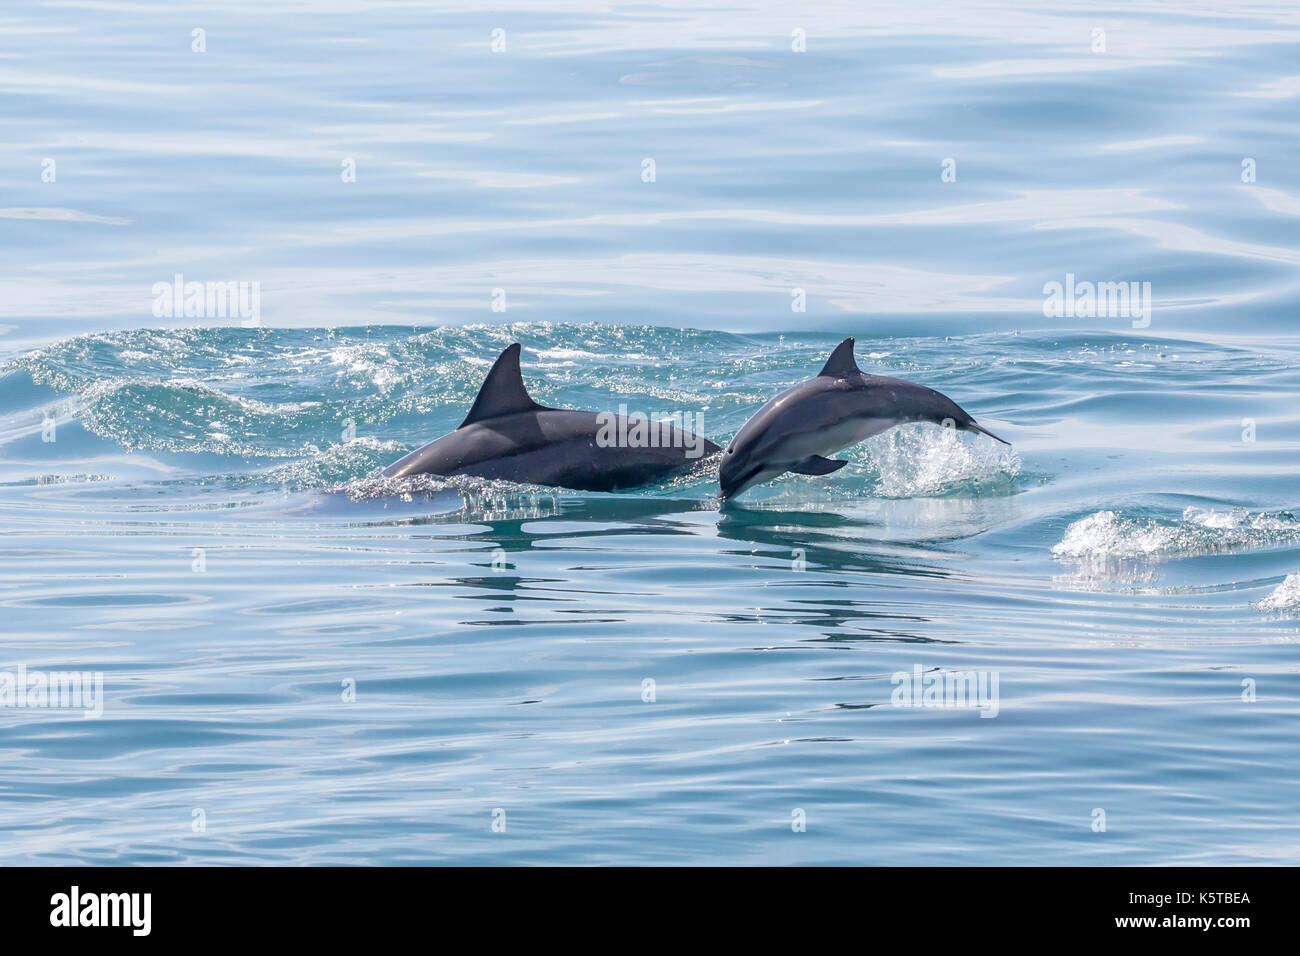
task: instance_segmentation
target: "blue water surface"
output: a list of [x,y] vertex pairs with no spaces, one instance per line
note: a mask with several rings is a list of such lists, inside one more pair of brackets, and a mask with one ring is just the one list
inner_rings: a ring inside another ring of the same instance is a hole
[[[1300,632],[1300,10],[1294,3],[790,4],[405,3],[43,4],[18,0],[0,14],[0,674],[102,673],[102,709],[0,706],[0,860],[6,863],[1123,864],[1299,862]],[[497,352],[518,340],[528,387],[546,405],[692,415],[723,442],[769,397],[816,371],[844,335],[854,335],[861,367],[939,388],[1012,444],[911,424],[844,451],[851,465],[822,479],[787,475],[720,509],[714,463],[637,493],[602,495],[471,479],[384,481],[378,469],[459,423]],[[167,314],[159,304],[175,279],[256,287],[256,315]],[[1050,314],[1051,283],[1136,283],[1144,305],[1130,314]],[[995,679],[998,697],[984,706],[905,706],[897,691],[916,675]]]

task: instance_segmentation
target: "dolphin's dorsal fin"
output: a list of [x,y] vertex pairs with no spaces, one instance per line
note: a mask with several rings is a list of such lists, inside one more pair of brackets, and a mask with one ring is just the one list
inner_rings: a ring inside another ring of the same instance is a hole
[[839,377],[844,377],[855,374],[860,374],[860,370],[856,364],[853,353],[854,337],[849,337],[840,343],[833,351],[819,374],[820,376]]
[[489,372],[466,418],[459,427],[464,427],[479,421],[505,415],[542,409],[528,394],[522,378],[520,366],[520,343],[513,343],[502,352]]

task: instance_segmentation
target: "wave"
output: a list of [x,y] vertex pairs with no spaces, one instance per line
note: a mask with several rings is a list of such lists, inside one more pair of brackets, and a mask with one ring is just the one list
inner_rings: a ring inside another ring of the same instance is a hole
[[[524,343],[526,380],[537,401],[561,407],[626,407],[656,417],[680,411],[700,415],[707,436],[724,443],[763,400],[819,368],[836,339],[829,335],[747,337],[721,332],[640,325],[518,323],[442,328],[249,329],[233,327],[128,330],[77,336],[19,356],[0,367],[0,379],[15,434],[31,428],[33,404],[50,400],[22,389],[71,393],[61,407],[89,433],[128,450],[222,456],[264,465],[259,477],[221,476],[241,484],[330,490],[364,478],[413,447],[455,428],[476,394],[491,359],[512,340]],[[930,426],[905,426],[844,452],[856,467],[814,484],[794,475],[778,483],[783,493],[804,494],[811,483],[818,495],[898,498],[1014,492],[1022,466],[1017,454],[989,441]],[[873,370],[947,387],[943,362],[951,362],[952,344],[890,338],[861,348],[862,361]],[[712,495],[716,476],[710,466],[643,493]],[[975,337],[956,374],[987,353],[992,363],[998,337]],[[380,486],[371,484],[349,491],[372,495]],[[966,386],[957,395],[978,408]]]

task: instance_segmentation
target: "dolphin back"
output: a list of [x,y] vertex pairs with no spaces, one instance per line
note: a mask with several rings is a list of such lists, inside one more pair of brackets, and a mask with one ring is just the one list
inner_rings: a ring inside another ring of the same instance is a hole
[[465,420],[455,430],[411,452],[382,471],[384,477],[401,477],[414,474],[467,475],[596,491],[613,491],[656,483],[692,468],[696,459],[719,452],[719,447],[705,438],[665,423],[642,422],[648,433],[641,435],[635,422],[612,413],[548,408],[533,401],[524,385],[520,365],[520,344],[514,343],[504,349],[488,373]]

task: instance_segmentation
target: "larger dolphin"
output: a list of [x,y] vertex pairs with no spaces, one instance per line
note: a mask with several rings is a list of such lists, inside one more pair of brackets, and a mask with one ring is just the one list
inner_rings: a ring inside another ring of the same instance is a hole
[[847,338],[837,346],[818,375],[772,398],[738,431],[720,461],[719,472],[722,499],[734,497],[750,487],[788,471],[815,476],[834,472],[848,463],[824,457],[866,438],[905,422],[931,422],[982,433],[1003,443],[1010,444],[982,427],[953,401],[933,389],[907,381],[863,373],[853,357],[854,338]]
[[521,376],[519,343],[511,344],[502,352],[488,374],[466,418],[456,430],[421,447],[384,469],[384,477],[399,477],[426,473],[443,476],[467,475],[563,487],[587,491],[616,491],[659,482],[689,469],[701,458],[721,450],[714,442],[665,422],[649,422],[647,418],[543,407],[530,399]]

